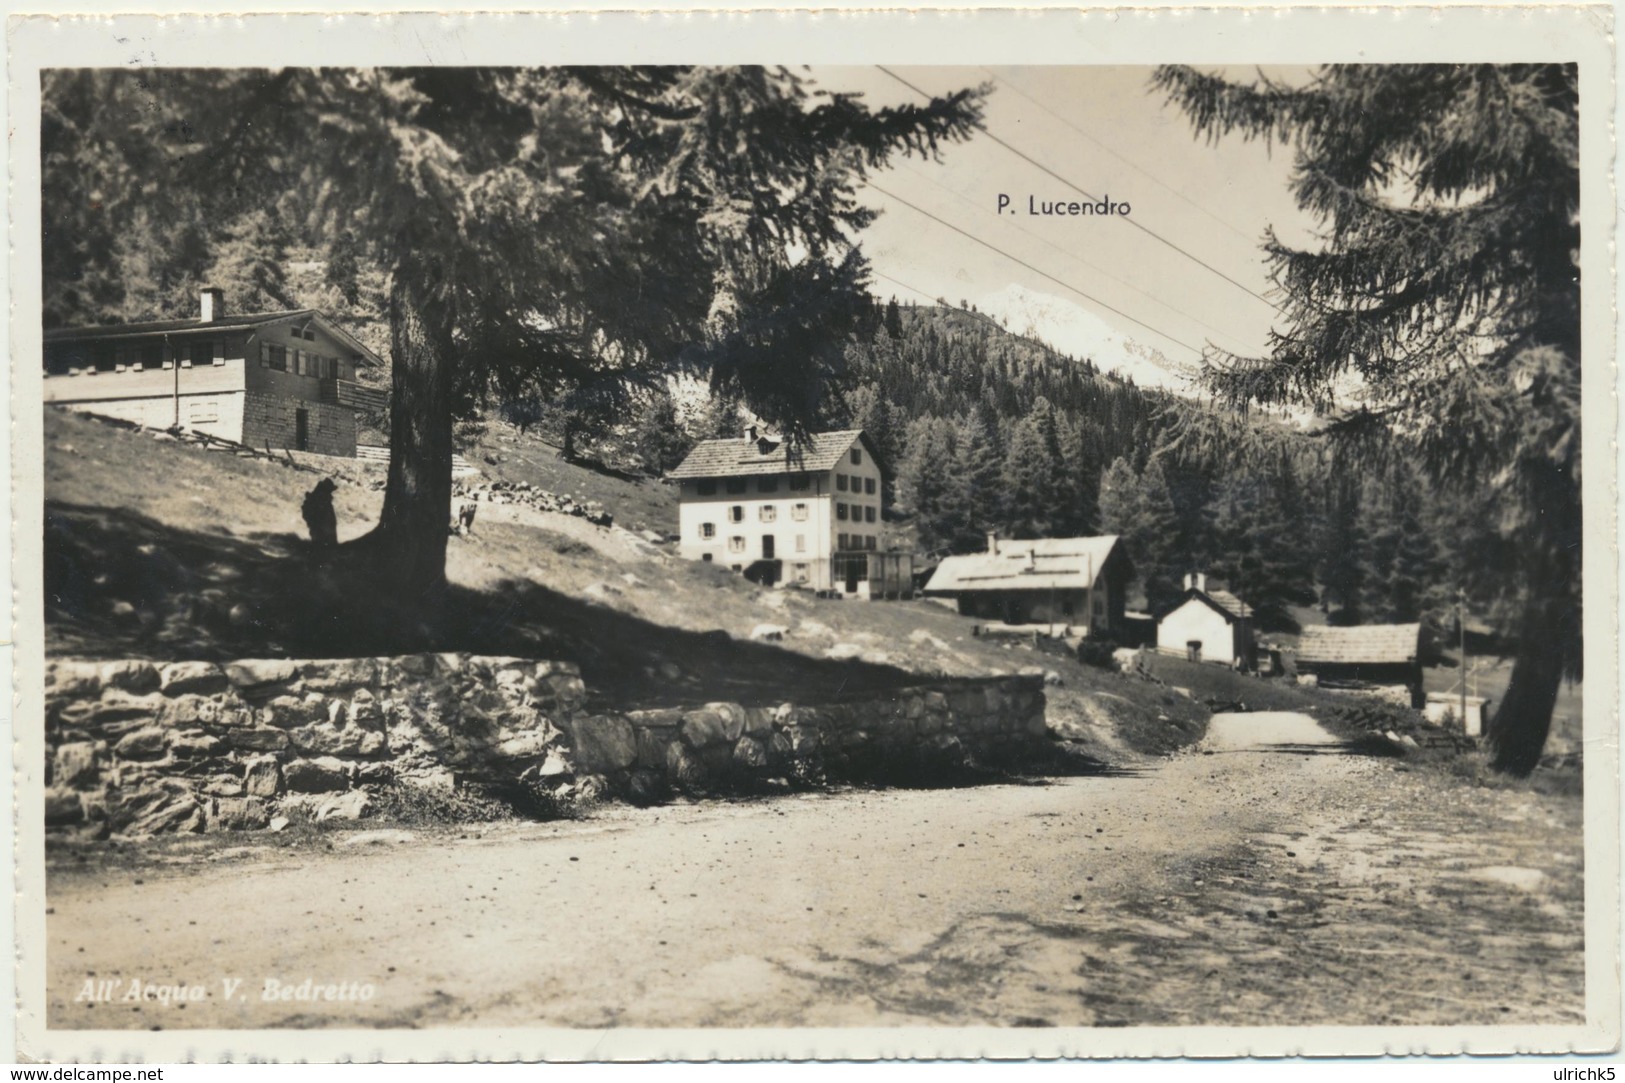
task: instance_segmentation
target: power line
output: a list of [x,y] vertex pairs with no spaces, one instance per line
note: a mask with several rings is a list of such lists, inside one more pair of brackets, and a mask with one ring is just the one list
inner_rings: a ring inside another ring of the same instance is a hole
[[868,187],[978,244],[1004,257],[1034,273],[1122,317],[1168,341],[1174,343],[1198,356],[1202,356],[1201,350],[1110,304],[1048,273],[1028,262],[990,243],[870,181]]
[[[1224,339],[1236,339],[1234,335],[1221,329],[1194,315],[1181,312],[1154,295],[1038,234],[1015,224],[1016,230],[1061,254],[1067,258],[1143,297],[1167,311],[1187,318]],[[918,170],[903,166],[906,172],[972,208],[977,207],[970,199],[937,182]]]
[[[1184,256],[1244,292],[1279,312],[1280,308],[1264,296],[1175,243],[1136,221],[1131,216],[1123,221]],[[991,140],[1019,158],[1093,202],[1098,202],[1100,198],[1082,188],[991,132],[984,124],[977,123],[976,127]],[[882,65],[875,65],[880,71],[929,101],[932,96]]]
[[1075,123],[1028,92],[1021,89],[990,69],[983,67],[983,71],[992,79],[1039,108],[1095,146],[1148,178],[1185,203],[1248,243],[1254,243],[1256,239],[1249,236],[1243,231],[1161,179],[1149,170],[1128,158],[1105,143],[1086,132]]
[[939,300],[929,293],[889,275],[874,269],[871,266],[870,271],[875,277],[883,279],[927,299],[929,303],[935,304]]

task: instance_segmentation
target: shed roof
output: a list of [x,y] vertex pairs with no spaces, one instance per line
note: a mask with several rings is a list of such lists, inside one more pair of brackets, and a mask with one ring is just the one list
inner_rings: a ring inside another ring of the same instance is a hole
[[1394,625],[1372,625],[1348,627],[1311,626],[1304,629],[1297,651],[1297,662],[1313,664],[1388,664],[1413,662],[1418,657],[1421,627],[1419,623]]
[[980,591],[1087,589],[1099,581],[1103,569],[1118,543],[1118,535],[1100,537],[999,541],[999,552],[952,556],[943,559],[924,588],[926,594],[954,594]]
[[1201,590],[1193,587],[1187,590],[1176,605],[1164,611],[1164,616],[1170,615],[1176,610],[1193,600],[1201,602],[1219,613],[1231,622],[1251,618],[1254,612],[1252,608],[1232,593],[1222,590]]
[[368,364],[381,364],[382,360],[366,345],[315,309],[301,309],[272,312],[225,315],[206,322],[198,317],[157,321],[47,329],[44,334],[45,344],[52,344],[87,341],[111,341],[160,337],[201,335],[222,330],[251,330],[277,323],[304,320],[312,321],[353,350]]
[[673,478],[701,478],[818,472],[832,469],[856,442],[861,440],[878,465],[885,469],[869,440],[861,430],[841,430],[813,434],[793,450],[790,443],[779,437],[709,439],[697,444],[682,463],[666,476]]
[[1224,590],[1213,589],[1205,591],[1206,596],[1233,617],[1240,619],[1250,618],[1253,614],[1253,609],[1234,594]]

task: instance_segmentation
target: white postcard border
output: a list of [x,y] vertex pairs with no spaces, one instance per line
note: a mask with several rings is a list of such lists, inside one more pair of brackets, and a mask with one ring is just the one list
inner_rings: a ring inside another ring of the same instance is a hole
[[[1614,55],[1609,7],[1258,7],[1248,8],[1099,8],[1031,11],[617,12],[583,10],[565,14],[309,14],[14,17],[8,27],[10,155],[10,274],[15,660],[14,699],[19,1055],[44,1060],[617,1060],[1317,1056],[1596,1051],[1619,1048],[1620,944],[1616,452],[1614,266]],[[44,1012],[43,673],[41,547],[43,532],[40,394],[39,71],[50,66],[213,65],[228,56],[243,66],[415,64],[495,64],[712,62],[1093,64],[1575,60],[1581,64],[1584,409],[1586,594],[1585,758],[1587,1022],[1584,1026],[1044,1029],[930,1028],[819,1030],[70,1031],[46,1030]]]

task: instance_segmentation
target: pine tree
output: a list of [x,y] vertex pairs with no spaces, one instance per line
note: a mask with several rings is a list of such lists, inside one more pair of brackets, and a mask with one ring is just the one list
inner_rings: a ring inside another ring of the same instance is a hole
[[1208,385],[1230,402],[1306,405],[1328,413],[1338,410],[1347,373],[1361,376],[1361,399],[1327,430],[1349,448],[1370,450],[1397,439],[1410,445],[1436,483],[1486,500],[1495,510],[1493,531],[1462,562],[1476,595],[1517,643],[1511,684],[1487,734],[1496,768],[1526,776],[1540,760],[1560,684],[1581,674],[1580,352],[1578,70],[1575,64],[1357,65],[1323,67],[1300,86],[1268,80],[1245,86],[1179,66],[1159,69],[1152,81],[1188,114],[1199,136],[1278,140],[1294,147],[1293,194],[1322,224],[1318,249],[1296,249],[1270,234],[1264,250],[1283,299],[1286,326],[1265,358],[1216,357],[1206,371]]
[[1219,483],[1208,512],[1217,549],[1210,567],[1229,589],[1252,607],[1258,628],[1276,631],[1297,631],[1299,626],[1289,607],[1312,604],[1316,600],[1308,559],[1283,510],[1291,485],[1246,472],[1232,475]]
[[900,340],[903,335],[903,328],[898,304],[894,295],[886,305],[883,325],[890,337],[894,340]]
[[680,425],[674,400],[666,388],[656,388],[649,392],[637,414],[632,433],[633,444],[645,467],[652,472],[662,474],[678,466],[693,447],[694,441],[689,438]]
[[1160,613],[1173,605],[1181,593],[1184,571],[1195,565],[1181,532],[1177,510],[1160,461],[1153,457],[1140,477],[1140,509],[1139,524],[1140,572],[1148,607],[1152,613]]
[[1326,505],[1315,530],[1317,557],[1316,573],[1322,586],[1322,607],[1333,625],[1354,625],[1362,623],[1368,608],[1366,593],[1373,574],[1370,539],[1366,530],[1359,479],[1334,471],[1327,484]]
[[243,312],[275,311],[296,307],[286,271],[292,237],[274,209],[255,208],[238,217],[211,246],[212,259],[200,278],[203,284],[221,289],[233,310]]
[[[288,206],[311,238],[337,239],[348,229],[390,273],[391,460],[379,525],[345,550],[393,595],[431,609],[444,592],[454,415],[481,403],[586,390],[617,402],[671,364],[709,375],[716,390],[745,398],[759,416],[796,434],[816,418],[825,382],[840,368],[843,345],[867,312],[866,264],[851,238],[875,218],[854,196],[870,169],[971,136],[980,111],[978,91],[963,91],[917,106],[870,109],[852,95],[822,95],[803,77],[783,68],[436,68],[348,70],[291,67],[279,69],[56,70],[45,76],[44,190],[84,204],[78,165],[94,160],[119,213],[169,199],[204,226],[248,209]],[[95,216],[74,210],[49,227],[72,235]],[[63,251],[94,252],[95,239],[69,235]]]
[[1005,514],[1002,475],[1002,458],[993,419],[985,409],[975,409],[960,420],[956,427],[953,452],[947,472],[958,493],[961,513],[955,518],[951,544],[957,552],[973,552],[985,547],[986,533],[1002,529]]
[[955,428],[950,421],[927,415],[912,421],[906,431],[905,450],[897,472],[898,508],[914,517],[920,548],[929,554],[938,550],[952,548],[955,540],[955,519],[963,513],[963,494],[957,491],[951,474],[942,465],[953,460]]
[[1012,426],[1003,465],[1006,533],[1013,538],[1031,539],[1053,536],[1053,525],[1059,502],[1061,470],[1052,417],[1046,414],[1033,413]]

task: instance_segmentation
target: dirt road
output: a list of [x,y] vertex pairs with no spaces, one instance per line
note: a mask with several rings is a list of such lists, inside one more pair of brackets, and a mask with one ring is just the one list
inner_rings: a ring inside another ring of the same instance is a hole
[[[931,791],[855,792],[602,813],[587,822],[493,827],[465,838],[342,833],[332,853],[293,852],[254,840],[195,864],[125,870],[54,867],[49,881],[48,1014],[51,1027],[507,1026],[1020,1025],[1583,1022],[1580,801],[1475,788],[1349,753],[1305,715],[1219,715],[1201,748],[1127,775]],[[370,1000],[265,1000],[268,979],[297,992],[308,977],[340,996],[371,986]],[[186,1005],[121,1000],[136,981],[203,989]]]

